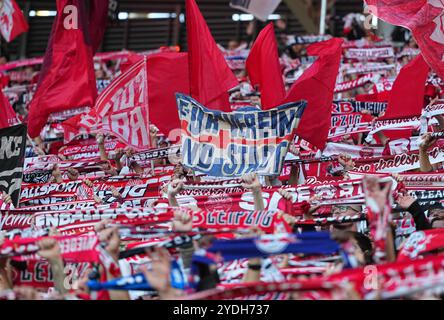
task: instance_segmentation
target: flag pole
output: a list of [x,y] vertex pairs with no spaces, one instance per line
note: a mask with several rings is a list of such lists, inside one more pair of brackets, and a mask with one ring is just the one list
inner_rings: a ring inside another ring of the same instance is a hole
[[326,18],[327,8],[327,0],[322,0],[321,5],[320,23],[320,27],[319,32],[320,35],[324,35],[325,34],[326,26],[325,22]]

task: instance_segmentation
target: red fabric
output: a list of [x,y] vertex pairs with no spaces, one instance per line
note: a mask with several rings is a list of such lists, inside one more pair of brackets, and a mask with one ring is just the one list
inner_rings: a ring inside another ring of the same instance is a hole
[[[65,262],[99,262],[99,255],[97,250],[97,246],[100,245],[97,235],[77,235],[73,236],[59,236],[53,237],[59,243],[62,257]],[[39,249],[38,242],[47,237],[29,238],[22,238],[21,237],[11,240],[6,240],[0,247],[0,252],[10,252],[14,253],[13,260],[20,261],[37,261],[42,259],[37,253]]]
[[275,36],[273,23],[269,23],[260,33],[255,42],[246,61],[246,67],[252,86],[259,86],[261,94],[262,109],[267,110],[276,106],[285,98],[285,87],[282,78],[282,73],[278,53],[278,48]]
[[431,229],[433,230],[418,231],[410,235],[406,242],[404,242],[403,246],[400,251],[396,261],[403,262],[411,260],[415,260],[419,258],[424,254],[437,249],[442,249],[444,246],[444,234],[443,229]]
[[0,88],[2,89],[8,86],[9,86],[10,80],[10,76],[5,74],[1,74],[0,77]]
[[149,113],[147,64],[146,57],[129,68],[126,72],[115,78],[112,82],[100,95],[95,106],[95,111],[99,125],[99,131],[111,133],[121,141],[134,148],[142,150],[151,148],[149,136]]
[[[391,141],[392,141],[400,139],[407,139],[413,136],[413,130],[385,130],[381,132]],[[376,134],[374,138],[378,141]]]
[[[83,114],[79,114],[68,119],[61,123],[62,126],[64,130],[64,142],[66,143],[70,142],[81,133],[80,130],[80,125],[81,121],[85,115]],[[84,131],[89,132],[89,129]],[[95,119],[93,115],[91,116]],[[94,109],[91,110],[94,111]]]
[[99,48],[100,44],[102,41],[106,29],[108,18],[109,4],[109,0],[103,0],[99,1],[88,1],[90,6],[89,17],[89,32],[94,53],[96,53]]
[[231,112],[227,91],[238,85],[238,81],[227,64],[223,55],[212,36],[208,27],[199,9],[194,0],[186,0],[186,18],[188,42],[190,87],[191,96],[199,102],[209,108],[227,112]]
[[129,53],[126,59],[127,60],[122,61],[120,67],[122,73],[126,72],[132,65],[143,59],[143,55],[131,52],[132,53]]
[[[85,3],[80,0],[57,0],[57,13],[46,53],[36,92],[30,106],[28,127],[30,138],[38,137],[48,118],[51,113],[84,106],[93,106],[97,95],[95,76],[93,62],[93,51],[88,34]],[[75,5],[78,9],[79,18],[78,29],[67,29],[64,25],[64,21],[67,15],[63,11],[66,5]]]
[[444,2],[440,0],[366,0],[370,12],[379,18],[391,24],[405,27],[411,30],[425,60],[438,74],[442,78],[444,78],[444,65],[441,60],[444,54],[444,37],[442,16],[444,9]]
[[0,92],[0,114],[1,112],[0,121],[0,129],[8,127],[13,125],[17,123],[16,113],[15,112],[10,104],[9,100],[5,96],[2,91],[1,89]]
[[394,83],[389,97],[387,109],[383,119],[404,118],[414,116],[418,116],[421,114],[424,103],[425,84],[429,70],[428,66],[421,55],[419,55],[402,68]]
[[161,53],[152,55],[147,58],[148,77],[149,113],[151,123],[155,124],[160,131],[167,136],[171,130],[180,128],[180,123],[175,95],[175,93],[180,93],[189,94],[188,57],[188,53]]
[[316,43],[307,48],[308,55],[319,56],[315,63],[307,69],[301,77],[293,84],[284,100],[284,103],[306,100],[308,105],[303,114],[299,125],[296,132],[298,136],[314,145],[320,149],[325,147],[331,123],[331,108],[337,76],[341,60],[343,39],[334,38],[327,41]]
[[0,32],[7,42],[11,42],[18,36],[23,33],[28,31],[29,26],[20,8],[14,0],[2,0],[2,7],[0,10]]

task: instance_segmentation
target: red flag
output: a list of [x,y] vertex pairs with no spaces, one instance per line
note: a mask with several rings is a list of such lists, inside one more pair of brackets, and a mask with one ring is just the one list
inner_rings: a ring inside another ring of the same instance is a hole
[[180,129],[180,124],[175,93],[180,93],[189,94],[188,53],[160,53],[148,56],[147,60],[148,64],[148,77],[149,109],[150,122],[156,125],[161,132],[167,135],[174,129]]
[[275,36],[273,23],[269,23],[261,32],[254,43],[246,62],[246,68],[252,85],[254,86],[258,85],[261,93],[262,110],[267,110],[277,106],[285,98],[285,87],[282,77],[282,73],[278,53],[278,48]]
[[227,64],[223,55],[212,36],[208,27],[199,9],[194,0],[186,0],[186,17],[188,44],[190,84],[190,88],[191,96],[199,102],[209,108],[231,113],[227,92],[231,89],[238,85],[238,81]]
[[149,122],[147,70],[147,60],[145,56],[124,73],[117,77],[113,81],[102,93],[97,100],[95,111],[99,124],[98,131],[109,132],[128,145],[140,150],[146,149],[150,149],[149,128]]
[[420,54],[406,65],[402,68],[393,85],[389,98],[386,112],[383,118],[385,119],[402,118],[414,116],[418,116],[421,114],[424,103],[425,84],[429,71],[429,67]]
[[3,94],[2,90],[0,90],[0,115],[1,113],[0,120],[0,129],[12,126],[17,124],[18,123],[15,111],[13,109],[7,97]]
[[94,53],[96,53],[102,41],[106,28],[108,20],[109,0],[101,0],[99,1],[89,1],[90,8],[89,13],[89,32]]
[[29,26],[20,8],[14,0],[4,0],[0,2],[0,32],[7,42],[11,42],[13,40],[18,36],[23,33],[28,31]]
[[[49,115],[54,112],[85,106],[93,106],[97,95],[95,76],[93,62],[93,48],[89,34],[86,4],[90,1],[76,0],[57,0],[57,12],[47,50],[45,56],[36,92],[31,102],[28,123],[29,135],[33,138],[39,135],[46,122]],[[78,8],[78,28],[66,28],[65,23],[70,13],[64,13],[64,8],[68,5],[72,5]]]
[[306,100],[308,105],[302,116],[301,121],[296,132],[298,136],[314,145],[319,149],[323,149],[326,143],[331,123],[331,108],[335,86],[341,60],[343,39],[333,38],[332,39],[314,44],[307,48],[308,55],[319,56],[317,60],[312,64],[292,86],[284,99],[284,103]]
[[425,60],[429,65],[433,69],[437,72],[440,77],[444,79],[444,65],[443,61],[444,51],[444,28],[443,24],[444,8],[444,0],[365,0],[369,7],[369,12],[381,19],[391,24],[402,26],[411,30]]

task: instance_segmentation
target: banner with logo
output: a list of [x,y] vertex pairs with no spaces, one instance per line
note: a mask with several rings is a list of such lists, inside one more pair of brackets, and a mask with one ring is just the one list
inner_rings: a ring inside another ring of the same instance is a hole
[[150,148],[149,127],[148,94],[147,65],[146,59],[142,59],[113,81],[98,98],[95,107],[96,115],[99,123],[98,127],[99,131],[107,132],[112,134],[122,141],[136,149],[142,150]]

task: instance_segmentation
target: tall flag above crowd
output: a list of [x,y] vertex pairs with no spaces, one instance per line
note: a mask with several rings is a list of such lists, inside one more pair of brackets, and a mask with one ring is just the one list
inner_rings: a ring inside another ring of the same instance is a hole
[[424,58],[431,68],[436,71],[441,78],[444,78],[444,66],[443,62],[444,52],[444,31],[443,27],[444,3],[440,0],[364,0],[368,6],[368,12],[391,24],[404,27],[411,30]]
[[281,0],[231,0],[230,5],[233,8],[238,9],[251,14],[262,21],[267,21],[269,15],[273,13],[280,4]]

